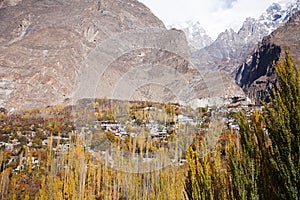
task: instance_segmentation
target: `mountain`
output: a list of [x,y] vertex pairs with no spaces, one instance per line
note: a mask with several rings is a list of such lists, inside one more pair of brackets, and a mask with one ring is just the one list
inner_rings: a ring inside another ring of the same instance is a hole
[[211,37],[206,33],[205,29],[201,26],[200,22],[192,21],[188,21],[172,25],[167,28],[175,28],[184,31],[184,33],[185,33],[190,47],[192,52],[203,48],[210,45],[213,41]]
[[204,48],[192,53],[192,60],[195,65],[200,69],[221,69],[225,70],[230,73],[234,73],[237,68],[244,60],[248,55],[252,53],[258,42],[261,41],[264,36],[266,36],[279,27],[288,21],[289,17],[294,13],[300,9],[300,1],[297,0],[297,2],[291,3],[284,1],[280,3],[274,3],[257,19],[251,18],[247,18],[238,32],[236,32],[231,29],[227,30],[224,32],[220,33],[216,40],[210,45]]
[[38,106],[44,106],[62,103],[70,99],[75,86],[74,84],[82,63],[93,49],[112,35],[128,30],[147,28],[160,28],[165,29],[164,24],[156,17],[151,12],[147,7],[137,1],[120,1],[116,0],[112,1],[104,0],[99,1],[87,0],[60,0],[56,1],[48,0],[37,0],[7,1],[3,0],[0,14],[0,107],[20,109]]
[[8,1],[2,0],[0,14],[0,105],[10,111],[61,104],[72,104],[83,98],[101,98],[128,99],[158,101],[170,101],[189,100],[196,98],[237,94],[244,95],[242,91],[232,78],[221,72],[202,72],[196,69],[190,61],[189,49],[186,38],[183,32],[178,30],[167,30],[164,25],[146,6],[135,0],[39,0]]
[[267,94],[271,92],[272,88],[277,87],[277,82],[275,70],[272,64],[277,61],[284,56],[285,49],[289,48],[290,53],[298,68],[300,71],[300,56],[299,58],[300,50],[300,10],[291,17],[287,23],[277,29],[268,36],[264,38],[260,44],[255,50],[253,54],[247,58],[246,62],[241,65],[238,69],[236,73],[236,79],[238,83],[248,95],[248,96],[256,101],[258,104],[260,100],[268,101],[268,97]]

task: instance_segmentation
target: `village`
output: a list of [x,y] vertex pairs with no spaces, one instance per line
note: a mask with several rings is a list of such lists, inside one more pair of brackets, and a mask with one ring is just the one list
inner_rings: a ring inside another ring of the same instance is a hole
[[[60,154],[68,150],[72,143],[74,135],[81,134],[92,135],[92,137],[86,137],[86,149],[92,152],[99,151],[105,151],[105,144],[103,147],[103,136],[111,142],[118,142],[118,144],[126,144],[124,148],[128,151],[134,151],[128,147],[130,142],[132,143],[134,139],[142,139],[147,140],[151,139],[152,149],[154,151],[168,144],[171,138],[184,132],[189,132],[188,134],[193,136],[202,133],[205,137],[205,133],[208,131],[210,120],[213,115],[218,115],[224,124],[223,129],[238,132],[239,130],[238,122],[234,114],[240,111],[244,110],[247,116],[262,107],[236,104],[232,104],[220,107],[211,106],[213,107],[198,108],[194,110],[188,107],[177,104],[155,104],[151,105],[141,104],[136,104],[127,109],[127,115],[121,112],[117,114],[109,114],[110,110],[106,107],[102,110],[99,108],[103,105],[96,103],[93,107],[93,112],[96,117],[83,126],[77,127],[70,122],[66,123],[63,121],[71,119],[61,119],[60,124],[56,122],[49,125],[50,122],[32,119],[36,121],[25,120],[26,124],[21,129],[5,120],[5,113],[1,112],[1,122],[0,129],[1,133],[0,144],[0,149],[5,150],[5,155],[2,156],[5,161],[3,167],[11,166],[16,174],[30,163],[33,170],[38,168],[46,149],[50,147],[54,153]],[[177,161],[178,166],[185,162],[184,157]],[[17,116],[15,120],[21,123],[20,119]]]

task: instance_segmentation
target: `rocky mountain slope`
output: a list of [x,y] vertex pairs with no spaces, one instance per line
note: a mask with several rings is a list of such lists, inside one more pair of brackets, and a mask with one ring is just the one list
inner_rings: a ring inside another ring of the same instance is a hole
[[8,7],[10,6],[14,6],[19,2],[23,0],[0,0],[0,8]]
[[288,21],[289,17],[294,13],[300,9],[300,1],[298,0],[292,3],[283,2],[279,4],[277,3],[272,4],[258,19],[251,18],[247,18],[244,23],[240,30],[236,32],[232,30],[227,30],[219,35],[217,39],[210,45],[193,53],[192,58],[193,63],[200,69],[221,69],[225,70],[230,73],[233,73],[235,70],[253,50],[257,45],[258,42],[262,40],[263,37],[268,35],[274,30]]
[[151,13],[149,9],[142,4],[136,1],[109,1],[105,0],[97,1],[88,0],[80,1],[67,0],[62,1],[42,0],[24,0],[10,6],[6,6],[0,10],[0,85],[1,105],[6,107],[19,109],[23,108],[61,103],[66,99],[70,98],[74,87],[74,82],[81,64],[85,59],[90,51],[111,35],[122,31],[139,28],[153,27],[164,28],[163,23]]
[[[11,111],[28,108],[66,103],[74,103],[74,99],[99,97],[106,98],[134,98],[164,101],[193,98],[206,97],[216,95],[221,96],[233,94],[243,94],[242,90],[235,84],[234,80],[221,72],[214,74],[207,72],[199,72],[190,62],[190,57],[187,42],[183,32],[175,30],[167,30],[159,19],[153,15],[147,7],[135,0],[56,0],[39,0],[7,1],[1,1],[0,16],[0,107],[4,107]],[[215,87],[218,83],[219,87]]]
[[300,68],[300,12],[296,12],[285,25],[279,28],[263,39],[263,40],[252,55],[248,57],[247,61],[238,68],[236,75],[236,79],[238,83],[249,96],[251,98],[256,100],[257,103],[260,100],[268,100],[267,94],[270,92],[273,87],[276,87],[276,76],[274,68],[273,63],[283,56],[286,48],[289,48],[292,58],[295,62],[299,70]]

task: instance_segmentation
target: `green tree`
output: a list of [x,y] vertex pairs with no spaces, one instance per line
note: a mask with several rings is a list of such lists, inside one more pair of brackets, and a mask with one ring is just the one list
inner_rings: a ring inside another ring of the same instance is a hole
[[229,169],[232,179],[232,193],[234,199],[259,199],[259,187],[261,171],[261,157],[260,150],[257,133],[264,135],[263,129],[258,125],[261,121],[261,115],[258,113],[253,113],[251,121],[249,125],[248,120],[244,113],[240,113],[238,117],[240,130],[238,135],[233,139],[231,141],[228,150],[227,150]]
[[300,151],[299,147],[300,143],[299,141],[300,135],[300,87],[300,81],[297,68],[288,51],[287,50],[285,58],[279,61],[276,66],[276,70],[279,86],[279,90],[274,92],[274,97],[271,101],[271,105],[266,107],[264,114],[265,116],[266,128],[271,141],[271,149],[270,165],[274,170],[274,185],[278,199],[299,199],[300,176],[299,171],[300,157],[299,159]]
[[300,90],[299,88],[300,82],[297,68],[287,51],[285,58],[279,61],[275,67],[278,79],[279,89],[273,92],[274,96],[271,100],[269,104],[264,103],[265,109],[261,112],[254,112],[251,116],[249,124],[247,117],[243,114],[239,115],[240,137],[228,153],[229,168],[231,173],[233,188],[233,195],[235,199],[299,199],[299,141],[300,125],[299,127],[300,111]]

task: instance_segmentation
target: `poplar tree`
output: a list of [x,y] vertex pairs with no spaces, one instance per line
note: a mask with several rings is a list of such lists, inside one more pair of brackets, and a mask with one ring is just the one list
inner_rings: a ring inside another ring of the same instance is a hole
[[[263,111],[254,111],[249,118],[242,112],[238,116],[240,130],[238,134],[232,136],[226,149],[227,164],[227,169],[230,175],[229,181],[223,178],[224,182],[220,185],[220,179],[217,178],[219,173],[212,173],[212,169],[216,168],[215,163],[208,165],[207,159],[199,159],[191,149],[187,153],[189,168],[185,184],[185,197],[188,199],[219,199],[214,195],[216,187],[221,186],[226,187],[223,199],[291,199],[295,200],[299,199],[299,191],[300,181],[299,166],[300,162],[299,157],[300,152],[299,148],[300,118],[300,81],[297,68],[288,51],[286,51],[285,57],[274,65],[278,79],[278,89],[273,91],[273,97],[270,97],[270,103],[263,103],[264,107]],[[226,168],[222,168],[226,173]]]
[[234,199],[299,199],[299,162],[299,138],[300,128],[299,124],[300,114],[300,91],[299,86],[300,84],[298,70],[288,51],[286,52],[285,58],[279,61],[275,66],[278,82],[279,90],[273,90],[273,95],[269,104],[263,103],[265,109],[261,112],[257,111],[253,113],[250,119],[250,124],[244,113],[239,116],[240,138],[237,143],[228,153],[229,168],[232,176],[233,192]]
[[273,184],[276,190],[275,191],[278,199],[299,199],[300,176],[299,171],[299,167],[300,161],[299,157],[300,151],[299,147],[300,143],[299,141],[300,127],[300,81],[297,68],[288,51],[287,50],[285,58],[279,61],[276,66],[276,71],[278,79],[279,90],[273,92],[274,96],[269,107],[267,105],[264,113],[267,131],[271,141],[271,148],[270,167],[274,170],[273,177],[274,175]]

